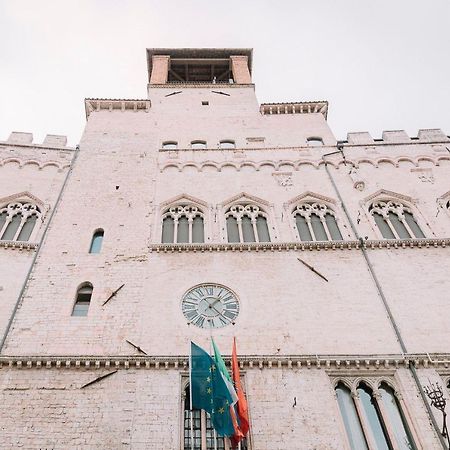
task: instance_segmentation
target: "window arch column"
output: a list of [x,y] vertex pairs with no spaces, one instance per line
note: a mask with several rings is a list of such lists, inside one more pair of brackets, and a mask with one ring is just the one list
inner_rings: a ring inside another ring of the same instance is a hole
[[[343,381],[338,381],[335,387],[335,391],[350,447],[354,450],[365,448],[379,450],[416,450],[418,439],[411,426],[411,419],[407,413],[407,409],[401,397],[391,385],[382,378],[377,380],[366,379],[362,380],[352,380],[352,390],[348,389]],[[362,431],[366,445],[365,447],[361,435]],[[352,401],[348,398],[351,391]]]
[[425,236],[410,208],[402,203],[394,200],[381,200],[372,203],[369,207],[369,211],[373,218],[380,232],[385,239],[399,239],[424,238]]
[[228,242],[270,242],[270,237],[267,214],[261,210],[259,206],[252,204],[235,204],[227,209],[225,215]]
[[36,205],[31,203],[13,202],[0,209],[0,240],[21,241],[29,241],[31,237],[34,237],[37,229],[36,223],[42,216],[40,210]]
[[161,224],[162,230],[162,234],[161,241],[164,243],[199,243],[204,242],[205,237],[204,226],[204,214],[198,207],[194,205],[181,204],[170,207],[162,216]]

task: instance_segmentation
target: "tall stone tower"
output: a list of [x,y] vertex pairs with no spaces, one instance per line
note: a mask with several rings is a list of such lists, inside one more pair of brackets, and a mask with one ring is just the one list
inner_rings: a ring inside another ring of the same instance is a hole
[[194,410],[191,424],[188,382],[188,353],[191,340],[209,351],[211,335],[226,356],[236,336],[251,425],[241,449],[445,449],[440,411],[430,405],[424,385],[436,383],[448,400],[450,352],[449,314],[450,140],[441,130],[420,130],[416,138],[401,131],[386,131],[379,140],[366,133],[349,133],[346,141],[337,141],[327,123],[327,101],[258,104],[252,79],[252,49],[148,49],[148,99],[85,99],[87,124],[79,148],[67,148],[63,137],[48,136],[43,144],[34,144],[28,133],[13,133],[8,141],[0,143],[0,326],[2,337],[0,363],[0,431],[2,448],[91,449],[230,449],[229,441],[215,435],[206,413]]

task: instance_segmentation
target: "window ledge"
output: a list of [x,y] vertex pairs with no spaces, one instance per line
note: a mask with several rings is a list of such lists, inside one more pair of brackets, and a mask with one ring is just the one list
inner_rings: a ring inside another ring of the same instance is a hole
[[[446,368],[450,365],[450,354],[420,354],[408,353],[406,354],[374,354],[338,355],[240,355],[239,360],[241,369],[269,369],[273,368],[304,369],[320,368],[334,370],[341,370],[345,371],[363,368],[375,370],[394,370],[398,368],[405,368],[411,365],[417,368],[421,367]],[[20,368],[43,367],[48,368],[77,369],[81,367],[89,369],[96,369],[102,367],[109,369],[127,369],[131,367],[139,369],[163,369],[188,370],[189,359],[187,355],[165,356],[137,356],[133,355],[111,356],[71,355],[29,356],[11,356],[0,356],[0,367]],[[223,358],[230,365],[230,356]]]
[[39,244],[37,243],[30,242],[24,241],[16,241],[4,240],[0,240],[0,248],[10,249],[29,250],[29,251],[38,249]]
[[[203,252],[227,252],[260,251],[264,252],[287,251],[328,250],[361,249],[361,241],[353,240],[346,241],[325,241],[303,242],[280,242],[258,243],[224,243],[178,244],[151,244],[149,247],[150,252],[162,253]],[[370,240],[364,241],[364,249],[381,249],[383,248],[390,249],[423,248],[436,247],[444,248],[450,244],[450,238],[423,238],[421,239],[408,239]]]

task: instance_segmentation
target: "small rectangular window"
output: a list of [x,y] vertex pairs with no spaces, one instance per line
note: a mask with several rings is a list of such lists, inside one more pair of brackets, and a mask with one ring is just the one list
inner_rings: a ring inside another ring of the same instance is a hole
[[176,150],[178,146],[178,143],[174,141],[169,141],[171,142],[163,142],[162,147],[162,149],[167,150]]
[[207,101],[202,101],[202,105],[204,106],[208,106],[209,104],[209,102]]

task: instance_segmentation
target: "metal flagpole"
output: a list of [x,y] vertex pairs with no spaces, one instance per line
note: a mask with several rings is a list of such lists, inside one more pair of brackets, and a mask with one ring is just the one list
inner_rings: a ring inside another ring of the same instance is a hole
[[190,400],[190,426],[191,446],[191,450],[194,450],[194,444],[193,423],[193,412],[192,405],[193,401],[192,396],[192,348],[192,341],[190,345],[189,362],[189,378]]

